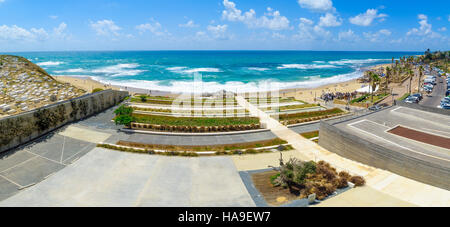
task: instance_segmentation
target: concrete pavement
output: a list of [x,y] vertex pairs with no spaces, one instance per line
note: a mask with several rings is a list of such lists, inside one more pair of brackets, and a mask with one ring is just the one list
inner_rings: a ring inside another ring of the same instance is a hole
[[[254,106],[249,103],[242,97],[237,97],[237,101],[241,106],[245,106],[252,114],[261,118],[261,122],[266,123],[268,128],[276,135],[280,138],[289,142],[297,150],[293,156],[305,161],[312,160],[318,161],[323,160],[331,164],[339,170],[344,170],[354,175],[359,175],[365,177],[368,187],[372,188],[387,195],[411,204],[419,206],[450,206],[450,191],[431,186],[382,170],[365,165],[339,156],[326,150],[314,143],[300,136],[296,133],[281,124]],[[268,155],[260,155],[249,159],[243,156],[235,162],[239,169],[244,169],[248,170],[255,169],[263,169],[267,168],[267,160]],[[365,205],[370,207],[370,204]]]
[[231,207],[238,206],[251,207],[255,205],[247,191],[231,159],[227,157],[197,158],[184,158],[142,155],[117,152],[99,148],[95,148],[77,162],[58,172],[46,180],[10,198],[0,202],[0,206],[31,206],[35,207],[46,206],[54,207],[77,206],[112,206],[116,207],[149,206],[163,207],[178,206],[188,207],[197,206]]

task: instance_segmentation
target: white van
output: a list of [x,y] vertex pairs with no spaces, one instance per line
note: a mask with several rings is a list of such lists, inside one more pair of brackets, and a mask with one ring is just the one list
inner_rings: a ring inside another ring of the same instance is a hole
[[435,85],[436,85],[436,81],[437,80],[428,78],[426,79],[425,79],[424,83],[429,83]]

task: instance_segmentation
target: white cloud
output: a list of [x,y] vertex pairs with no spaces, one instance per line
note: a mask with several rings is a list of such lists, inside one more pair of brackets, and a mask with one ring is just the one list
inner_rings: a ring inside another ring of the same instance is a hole
[[388,37],[392,34],[392,32],[386,29],[382,29],[377,32],[367,32],[363,33],[366,39],[367,39],[371,42],[378,42],[383,40]]
[[277,39],[285,39],[286,37],[286,36],[277,32],[275,32],[272,34],[272,38]]
[[0,25],[0,40],[13,41],[30,41],[45,40],[49,38],[49,36],[47,32],[42,28],[38,29],[34,28],[32,28],[29,30],[26,29],[15,25],[11,26],[6,25],[2,25],[1,27]]
[[309,41],[316,40],[322,38],[326,38],[330,36],[330,32],[322,28],[321,26],[317,25],[314,26],[314,22],[313,21],[306,18],[300,18],[300,22],[298,27],[299,29],[298,33],[293,36],[295,40],[300,40]]
[[179,27],[190,28],[198,27],[197,23],[196,25],[195,22],[193,20],[189,20],[186,24],[180,24]]
[[333,6],[333,2],[330,0],[298,0],[298,4],[303,8],[309,9],[315,11],[323,11],[321,12],[335,10]]
[[24,41],[28,42],[35,41],[45,41],[53,39],[64,39],[69,36],[65,32],[68,26],[63,22],[57,27],[53,28],[53,32],[49,32],[43,28],[36,28],[26,29],[13,24],[12,26],[4,25],[0,26],[0,40],[15,41]]
[[339,33],[338,36],[338,40],[346,40],[350,41],[358,39],[358,37],[350,28],[348,31],[344,31]]
[[207,30],[215,37],[213,38],[220,39],[227,39],[228,37],[226,33],[228,28],[228,25],[219,25],[215,26],[209,25],[207,28]]
[[389,15],[383,14],[378,14],[378,10],[376,9],[368,9],[366,12],[358,15],[349,19],[349,21],[353,24],[361,26],[370,26],[375,19],[379,18],[381,20],[385,20],[383,19]]
[[445,27],[441,27],[443,28],[441,28],[437,30],[443,32],[447,31],[447,28]]
[[282,16],[279,11],[274,11],[271,7],[267,8],[267,11],[264,16],[256,17],[256,12],[252,9],[244,13],[236,7],[235,3],[228,0],[224,0],[223,4],[225,8],[222,13],[222,18],[229,21],[234,22],[241,22],[245,24],[251,28],[264,28],[272,30],[280,30],[289,29],[290,21],[286,17]]
[[58,16],[54,15],[51,15],[48,17],[54,20],[58,19]]
[[153,19],[151,23],[147,23],[136,26],[136,29],[140,32],[138,33],[142,34],[146,32],[149,32],[157,36],[169,36],[171,35],[167,30],[163,29],[162,25],[158,22]]
[[328,13],[324,16],[322,16],[320,17],[319,26],[324,27],[336,27],[342,25],[342,20],[337,18],[336,16],[330,13]]
[[121,28],[115,24],[115,22],[111,20],[101,20],[99,21],[90,23],[91,28],[95,30],[96,34],[100,36],[117,37],[121,34],[118,32],[122,29]]
[[428,18],[427,16],[423,14],[419,14],[418,16],[420,27],[421,28],[414,28],[410,30],[407,34],[408,36],[413,35],[423,36],[428,35],[432,35],[433,33],[432,29],[432,25],[428,23]]
[[300,18],[300,21],[301,23],[311,25],[315,23],[311,20],[306,18]]
[[41,40],[47,40],[49,38],[49,34],[42,28],[39,29],[33,28],[32,27],[31,32],[34,34],[36,39]]
[[66,36],[65,32],[67,28],[67,24],[63,22],[59,25],[59,26],[53,29],[54,35],[59,38],[63,38],[64,39],[67,35]]

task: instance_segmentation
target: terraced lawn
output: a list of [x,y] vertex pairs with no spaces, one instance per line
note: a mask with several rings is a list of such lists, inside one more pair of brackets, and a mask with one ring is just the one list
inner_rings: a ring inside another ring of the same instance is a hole
[[341,114],[345,113],[344,111],[338,108],[334,108],[334,109],[325,110],[323,111],[305,112],[292,114],[288,114],[280,115],[279,118],[281,121],[294,120],[301,119],[305,119],[319,117],[327,116],[328,115]]
[[209,126],[225,126],[246,125],[255,125],[260,123],[259,118],[252,117],[232,118],[202,118],[180,117],[159,116],[155,115],[133,114],[136,123],[140,123],[157,125],[180,126],[192,126],[196,127]]

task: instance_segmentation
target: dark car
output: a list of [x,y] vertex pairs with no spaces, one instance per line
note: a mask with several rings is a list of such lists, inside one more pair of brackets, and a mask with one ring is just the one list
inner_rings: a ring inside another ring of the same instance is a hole
[[379,105],[377,105],[370,107],[369,110],[372,111],[377,111],[382,109],[383,108]]
[[418,98],[420,102],[423,98],[422,94],[418,93],[417,94],[413,94],[412,96]]

